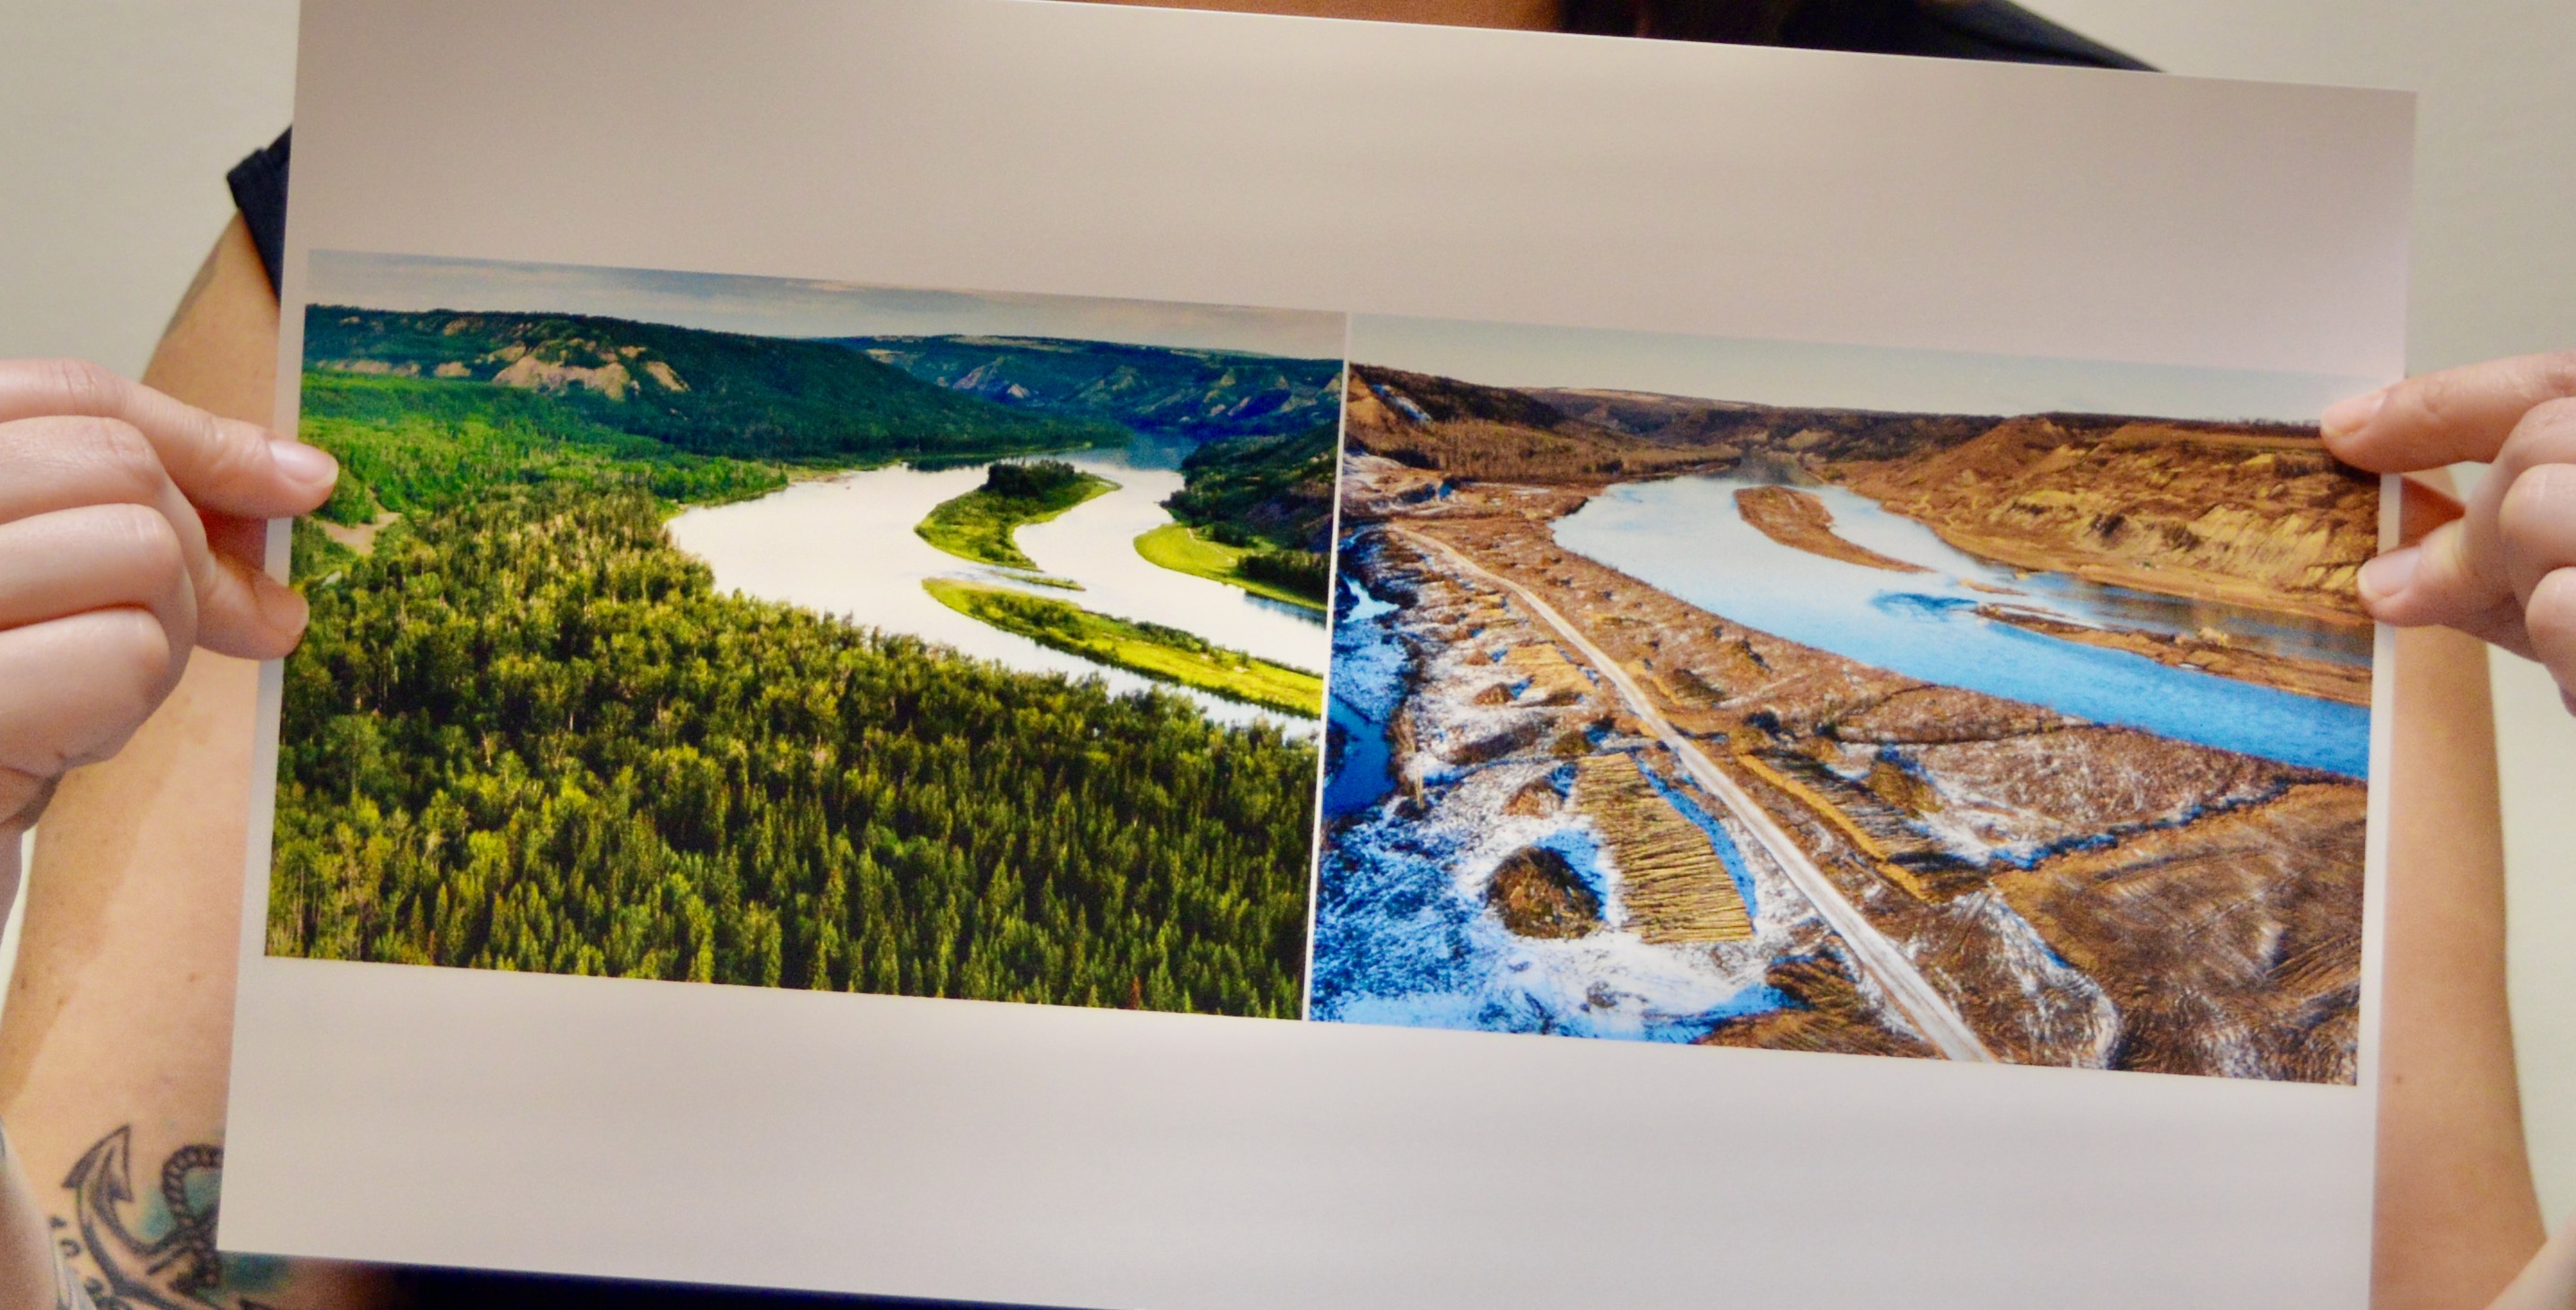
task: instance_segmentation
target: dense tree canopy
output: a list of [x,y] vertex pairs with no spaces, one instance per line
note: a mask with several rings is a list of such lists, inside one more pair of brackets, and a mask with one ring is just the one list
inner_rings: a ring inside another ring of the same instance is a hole
[[314,606],[310,636],[288,664],[269,928],[271,952],[328,958],[1293,1017],[1301,1000],[1315,750],[1264,729],[1226,729],[1175,695],[1112,696],[1097,682],[1021,673],[798,609],[717,593],[707,569],[669,544],[662,522],[673,501],[729,498],[779,485],[775,464],[682,454],[578,424],[543,397],[485,383],[316,375],[308,382],[306,436],[343,455],[351,480],[335,518],[399,512],[361,556],[300,525],[298,570]]
[[1184,488],[1167,499],[1164,506],[1179,520],[1210,530],[1211,537],[1234,546],[1262,545],[1290,551],[1321,552],[1328,547],[1338,455],[1338,429],[1332,422],[1287,435],[1237,438],[1203,445],[1183,461]]

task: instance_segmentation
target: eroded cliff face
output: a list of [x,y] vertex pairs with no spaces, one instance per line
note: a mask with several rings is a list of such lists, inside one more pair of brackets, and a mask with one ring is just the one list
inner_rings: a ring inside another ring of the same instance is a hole
[[[1433,476],[1576,487],[1688,473],[1724,473],[1783,482],[1835,482],[1929,526],[1960,550],[2016,568],[2056,572],[2165,595],[2258,607],[2334,623],[2366,625],[2353,583],[2358,566],[2377,549],[2377,480],[2331,460],[2311,429],[2275,424],[2229,424],[2064,414],[2012,418],[1782,407],[1615,391],[1498,388],[1368,366],[1353,366],[1349,381],[1348,430],[1355,447]],[[1803,538],[1788,543],[1846,558],[1800,523],[1804,511],[1784,500],[1764,507],[1770,522]]]
[[2377,547],[2377,480],[2333,461],[2316,440],[2284,429],[2041,416],[2008,420],[1958,446],[1909,458],[1862,460],[1829,457],[1816,462],[1821,474],[1929,526],[1961,550],[2026,569],[2054,571],[2163,594],[2271,608],[2329,621],[2363,624],[2354,575]]

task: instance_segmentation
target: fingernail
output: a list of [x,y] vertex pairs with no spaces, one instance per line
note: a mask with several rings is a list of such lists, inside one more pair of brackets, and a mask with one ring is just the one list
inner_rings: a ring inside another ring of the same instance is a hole
[[329,485],[337,480],[338,463],[328,453],[310,445],[288,440],[275,440],[270,443],[271,458],[289,479],[309,485]]
[[2376,557],[2364,564],[2357,575],[2357,585],[2364,603],[2374,607],[2387,598],[2403,591],[2420,567],[2422,556],[2421,547],[2409,546]]
[[2385,404],[2389,392],[2384,388],[2367,394],[2346,399],[2328,407],[2321,416],[2321,427],[2324,435],[2331,438],[2349,435],[2368,425]]

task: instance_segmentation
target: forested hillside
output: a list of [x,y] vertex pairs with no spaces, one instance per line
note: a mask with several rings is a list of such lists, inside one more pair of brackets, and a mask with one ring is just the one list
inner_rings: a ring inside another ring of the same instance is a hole
[[1183,461],[1184,489],[1164,501],[1165,507],[1183,522],[1238,538],[1228,544],[1264,544],[1278,549],[1320,552],[1329,549],[1338,440],[1337,424],[1326,424],[1285,436],[1235,438],[1201,447]]
[[1117,424],[1138,433],[1206,442],[1235,436],[1291,436],[1334,421],[1341,364],[1333,359],[1292,359],[1246,352],[1172,348],[1033,337],[946,336],[844,338],[841,344],[926,382],[1027,412]]
[[911,457],[1072,449],[1126,440],[1125,430],[1083,416],[1022,412],[916,379],[857,352],[827,343],[716,332],[600,316],[448,312],[407,313],[313,305],[306,313],[305,356],[311,369],[483,383],[549,395],[586,421],[695,453],[813,462],[865,462]]
[[363,523],[383,511],[399,513],[447,505],[495,484],[561,482],[618,487],[639,480],[656,495],[675,502],[712,503],[756,496],[785,485],[785,470],[774,462],[682,453],[662,443],[591,422],[554,397],[483,384],[318,372],[304,380],[301,402],[301,435],[339,457],[345,474],[320,516],[335,523]]
[[1224,582],[1268,598],[1320,610],[1329,596],[1332,491],[1337,462],[1338,425],[1325,425],[1291,436],[1234,438],[1201,447],[1183,461],[1184,486],[1161,503],[1176,521],[1138,537],[1137,551],[1159,566]]
[[299,523],[297,575],[313,605],[312,630],[288,667],[268,937],[272,953],[344,959],[1294,1017],[1301,997],[1315,749],[1264,729],[1221,728],[1177,695],[1112,697],[1096,682],[1018,673],[794,608],[717,593],[705,568],[668,544],[662,519],[676,504],[742,498],[782,484],[784,464],[704,455],[596,421],[571,396],[470,380],[312,371],[305,386],[303,435],[341,456],[348,473],[328,517],[352,524],[393,513],[362,555]]

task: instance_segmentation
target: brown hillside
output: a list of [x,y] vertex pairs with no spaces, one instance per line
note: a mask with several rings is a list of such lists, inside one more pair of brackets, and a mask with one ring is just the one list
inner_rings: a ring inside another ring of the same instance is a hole
[[2336,621],[2362,622],[2352,579],[2376,547],[2378,502],[2376,479],[2332,461],[2312,435],[2273,425],[2237,426],[2038,416],[2005,421],[1968,443],[1924,457],[1827,465],[1824,475],[1928,525],[1961,549],[2023,568],[2055,570],[2160,593],[2285,608]]

